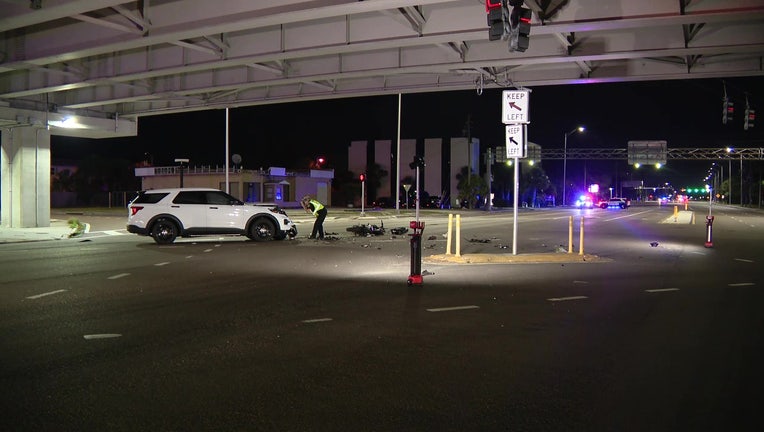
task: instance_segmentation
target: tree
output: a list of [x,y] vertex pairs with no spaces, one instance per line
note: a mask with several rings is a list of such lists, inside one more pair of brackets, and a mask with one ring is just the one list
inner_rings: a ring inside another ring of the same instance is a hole
[[488,192],[488,186],[482,176],[474,174],[468,175],[468,169],[466,166],[461,169],[460,173],[455,176],[458,181],[457,187],[458,193],[458,198],[460,203],[466,203],[466,208],[475,208],[479,200],[487,196]]
[[554,195],[555,189],[542,167],[535,165],[529,167],[521,178],[520,187],[522,191],[522,200],[535,207],[540,205],[545,202],[544,197],[548,195]]
[[366,189],[368,193],[368,196],[373,198],[373,199],[377,198],[377,190],[381,187],[383,179],[387,178],[389,173],[378,163],[375,163],[368,167],[367,166],[366,179]]

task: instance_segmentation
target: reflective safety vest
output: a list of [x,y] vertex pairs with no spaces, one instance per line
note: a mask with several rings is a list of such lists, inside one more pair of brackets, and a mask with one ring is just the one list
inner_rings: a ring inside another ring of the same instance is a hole
[[317,217],[318,210],[319,211],[324,208],[324,205],[320,202],[316,200],[311,199],[309,204],[313,207],[312,214]]

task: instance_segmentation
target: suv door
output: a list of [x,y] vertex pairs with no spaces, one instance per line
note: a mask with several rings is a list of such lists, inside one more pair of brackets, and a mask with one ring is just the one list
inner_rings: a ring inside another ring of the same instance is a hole
[[213,230],[223,230],[228,231],[243,230],[248,214],[243,203],[237,199],[226,193],[221,191],[207,191],[205,196],[207,205],[206,210],[207,226]]
[[179,191],[177,195],[173,200],[171,206],[171,213],[177,216],[186,230],[203,229],[207,226],[206,191]]

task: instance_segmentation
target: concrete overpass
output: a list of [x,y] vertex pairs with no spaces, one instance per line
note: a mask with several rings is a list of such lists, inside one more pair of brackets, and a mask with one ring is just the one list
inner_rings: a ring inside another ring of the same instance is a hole
[[91,137],[136,135],[139,117],[167,113],[359,96],[472,89],[479,93],[485,88],[648,80],[663,80],[764,75],[764,0],[525,0],[525,6],[533,10],[530,48],[524,53],[509,52],[505,41],[489,41],[483,0],[265,0],[251,1],[167,0],[159,2],[114,0],[0,0],[0,128],[2,132],[2,224],[14,226],[46,226],[49,212],[49,134]]

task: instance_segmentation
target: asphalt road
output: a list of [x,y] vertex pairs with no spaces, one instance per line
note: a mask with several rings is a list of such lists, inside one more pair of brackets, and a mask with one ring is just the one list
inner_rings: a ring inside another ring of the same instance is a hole
[[[567,248],[569,216],[574,216],[576,252],[580,215],[584,216],[586,253],[599,258],[578,263],[459,265],[428,261],[427,256],[445,253],[446,213],[426,213],[423,247],[425,278],[421,286],[406,286],[410,263],[408,236],[352,237],[344,228],[358,222],[331,211],[326,230],[339,238],[325,242],[305,240],[311,221],[300,219],[301,239],[263,244],[234,237],[185,239],[161,248],[148,238],[120,234],[106,217],[81,239],[0,245],[0,342],[1,430],[16,431],[260,431],[422,431],[593,431],[760,430],[764,356],[762,271],[764,216],[760,211],[715,206],[714,248],[704,248],[706,207],[694,204],[695,223],[672,223],[670,207],[635,206],[626,211],[556,209],[522,211],[519,220],[518,253],[556,253]],[[512,213],[462,213],[462,254],[507,254],[512,240]],[[406,226],[409,217],[385,217],[385,227]]]

